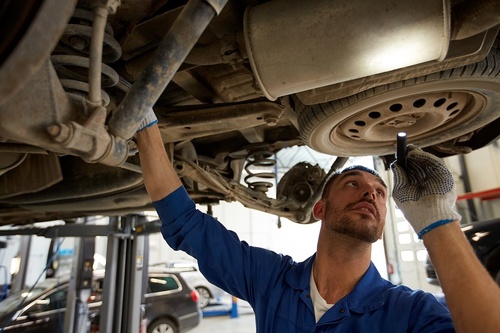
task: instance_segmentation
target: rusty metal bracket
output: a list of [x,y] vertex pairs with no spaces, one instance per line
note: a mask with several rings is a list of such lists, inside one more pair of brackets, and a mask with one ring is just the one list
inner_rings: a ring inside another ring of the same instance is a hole
[[81,125],[73,121],[51,125],[47,129],[48,133],[55,141],[60,143],[63,147],[72,151],[88,162],[93,163],[101,163],[114,166],[123,164],[128,156],[128,147],[127,142],[123,139],[112,136],[106,130],[104,125],[106,118],[107,112],[104,107],[96,107],[94,111],[85,124]]

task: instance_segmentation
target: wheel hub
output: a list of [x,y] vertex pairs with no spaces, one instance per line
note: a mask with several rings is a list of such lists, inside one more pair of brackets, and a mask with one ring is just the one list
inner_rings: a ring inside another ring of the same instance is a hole
[[389,126],[392,126],[398,128],[398,129],[408,127],[416,123],[416,119],[410,115],[411,116],[405,116],[397,117],[387,122],[388,127]]

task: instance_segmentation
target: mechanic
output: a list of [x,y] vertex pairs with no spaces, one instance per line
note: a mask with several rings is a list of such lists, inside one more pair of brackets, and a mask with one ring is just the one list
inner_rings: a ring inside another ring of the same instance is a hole
[[393,198],[425,245],[438,274],[450,313],[431,294],[395,285],[381,277],[371,261],[371,244],[381,238],[386,216],[387,187],[375,171],[361,166],[351,167],[335,174],[326,184],[321,198],[313,208],[314,216],[322,221],[316,254],[298,264],[290,257],[264,249],[250,246],[212,217],[198,210],[184,188],[165,152],[156,118],[151,110],[136,134],[145,185],[162,222],[161,233],[172,249],[185,251],[197,259],[202,272],[211,282],[237,297],[248,301],[255,311],[257,332],[281,333],[288,332],[432,332],[498,332],[500,325],[500,290],[475,256],[459,225],[460,217],[453,209],[456,198],[452,176],[441,160],[413,146],[409,148],[407,169],[393,164],[394,183]]

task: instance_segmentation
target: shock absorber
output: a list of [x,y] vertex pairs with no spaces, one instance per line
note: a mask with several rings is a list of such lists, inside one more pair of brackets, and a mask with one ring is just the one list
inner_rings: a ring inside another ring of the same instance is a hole
[[[245,168],[247,175],[244,179],[244,181],[250,189],[252,189],[258,192],[265,193],[275,184],[267,180],[271,179],[276,179],[276,174],[274,171],[274,167],[276,164],[276,160],[272,157],[274,156],[272,152],[265,150],[251,151],[247,156],[247,161]],[[262,170],[268,170],[272,168],[271,172]]]
[[[91,10],[81,8],[77,8],[65,31],[59,43],[55,53],[51,58],[53,65],[57,72],[63,86],[70,95],[78,99],[82,99],[105,106],[109,104],[110,100],[108,94],[100,89],[100,87],[107,88],[115,86],[119,81],[119,77],[116,71],[109,66],[100,63],[101,59],[91,59],[94,53],[92,49],[92,38],[95,38],[94,24],[101,21],[106,18],[100,18]],[[105,23],[103,39],[103,44],[98,46],[102,48],[102,62],[105,63],[110,63],[119,59],[121,55],[121,48],[119,44],[113,36],[113,31],[110,25]],[[97,61],[100,75],[92,75],[92,69]],[[99,91],[98,93],[92,93],[96,86]]]

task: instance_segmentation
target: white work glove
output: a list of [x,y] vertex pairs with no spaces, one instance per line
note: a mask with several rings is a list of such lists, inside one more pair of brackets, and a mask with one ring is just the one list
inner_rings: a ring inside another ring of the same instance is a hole
[[447,223],[454,221],[460,221],[461,217],[454,209],[456,199],[456,195],[454,189],[454,181],[452,175],[445,165],[443,161],[434,155],[427,153],[415,146],[409,144],[407,156],[407,167],[404,168],[395,162],[390,165],[394,175],[394,182],[393,197],[398,207],[402,212],[420,238],[426,233],[435,228]]
[[157,123],[158,121],[156,116],[152,108],[150,108],[147,113],[144,119],[140,122],[137,132],[141,131]]

